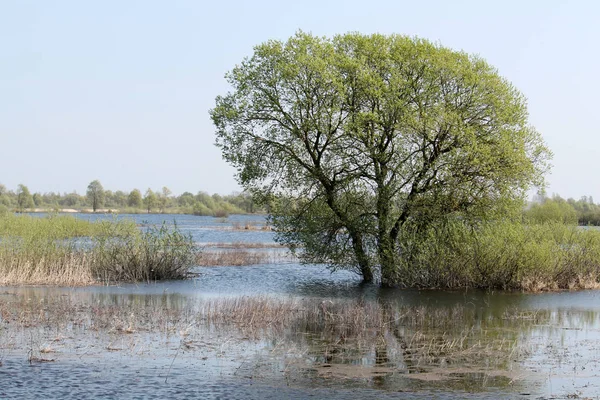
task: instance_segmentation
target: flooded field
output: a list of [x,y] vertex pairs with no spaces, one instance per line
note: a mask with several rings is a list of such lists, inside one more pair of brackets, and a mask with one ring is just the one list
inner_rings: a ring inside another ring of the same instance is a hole
[[[140,285],[101,286],[80,288],[56,287],[0,287],[0,398],[261,398],[435,398],[444,399],[481,398],[596,398],[600,390],[600,292],[590,291],[534,294],[397,290],[360,285],[360,278],[343,270],[332,274],[321,265],[302,266],[290,261],[245,266],[198,267],[195,279]],[[252,243],[252,251],[284,251],[273,244],[273,233],[264,227],[263,217],[231,217],[225,221],[207,217],[139,215],[134,217],[140,226],[176,220],[178,226],[207,248],[232,248],[234,243]],[[82,218],[100,218],[93,214]]]

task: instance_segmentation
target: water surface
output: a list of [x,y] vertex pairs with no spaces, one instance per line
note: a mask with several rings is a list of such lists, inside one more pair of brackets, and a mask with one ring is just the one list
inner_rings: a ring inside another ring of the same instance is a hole
[[[500,292],[381,289],[375,285],[362,285],[357,275],[347,271],[332,272],[323,266],[286,263],[235,267],[197,267],[194,280],[79,288],[60,287],[0,287],[0,398],[82,398],[428,398],[592,398],[600,392],[600,292],[590,291],[529,294]],[[233,216],[224,221],[207,217],[144,215],[118,216],[133,219],[143,227],[175,220],[179,228],[201,243],[236,242],[273,242],[272,231],[242,229],[247,224],[264,225],[264,216]],[[265,308],[258,313],[229,319],[218,312],[254,312],[232,306],[233,301]],[[290,305],[284,323],[268,322],[264,313],[275,312],[279,303]],[[113,216],[77,215],[88,219],[109,218]]]

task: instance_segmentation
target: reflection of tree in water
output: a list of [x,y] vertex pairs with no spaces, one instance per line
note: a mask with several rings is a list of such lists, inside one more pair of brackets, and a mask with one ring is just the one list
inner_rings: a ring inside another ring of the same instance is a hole
[[[295,358],[289,361],[288,368],[295,368],[306,377],[312,379],[342,378],[367,379],[373,387],[404,386],[408,384],[406,378],[418,374],[443,381],[445,385],[451,384],[462,390],[483,390],[489,387],[505,387],[516,383],[509,377],[520,367],[514,363],[524,356],[528,338],[542,326],[560,320],[553,311],[521,311],[514,309],[482,315],[477,308],[465,306],[444,307],[406,307],[393,302],[331,301],[322,301],[317,303],[303,302],[302,311],[289,319],[284,330],[278,331],[274,343],[277,348],[302,348],[304,356],[301,364]],[[411,381],[411,387],[422,381]],[[594,323],[590,317],[588,323]]]
[[[220,338],[240,338],[240,343],[257,343],[257,358],[244,361],[244,369],[265,371],[265,376],[283,375],[306,381],[309,385],[349,381],[373,387],[393,390],[420,387],[453,387],[458,390],[483,390],[489,387],[505,388],[511,381],[509,371],[519,372],[521,364],[515,361],[524,359],[536,339],[558,340],[571,328],[583,329],[598,328],[598,312],[592,310],[564,309],[524,310],[511,303],[504,307],[477,307],[469,303],[463,304],[415,306],[391,300],[358,300],[286,299],[266,297],[249,297],[206,299],[196,299],[177,294],[142,294],[86,293],[54,294],[25,290],[22,294],[0,296],[0,310],[11,328],[36,326],[55,335],[78,331],[85,333],[95,331],[124,332],[130,328],[139,333],[165,333],[200,349],[209,342],[221,351],[226,349]],[[436,382],[424,379],[442,379]]]

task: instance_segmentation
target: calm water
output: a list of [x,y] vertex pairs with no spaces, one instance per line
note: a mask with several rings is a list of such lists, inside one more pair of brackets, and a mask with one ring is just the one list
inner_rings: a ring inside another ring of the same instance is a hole
[[[274,232],[259,229],[267,223],[264,215],[232,215],[226,218],[218,218],[202,216],[171,214],[122,214],[118,215],[104,214],[70,214],[82,219],[93,221],[99,220],[128,219],[141,226],[147,225],[176,224],[182,232],[191,234],[194,241],[198,243],[228,243],[237,242],[268,243],[273,242]],[[46,213],[33,213],[32,216],[39,217],[46,217]],[[250,229],[245,229],[247,225]]]
[[[346,271],[331,272],[322,266],[289,264],[199,268],[197,278],[186,281],[84,288],[0,287],[0,315],[6,315],[0,327],[0,398],[235,398],[557,398],[597,398],[600,388],[600,292],[590,291],[533,294],[467,291],[429,291],[382,289],[372,285],[362,285],[356,275]],[[386,305],[387,322],[355,337],[349,330],[309,324],[300,316],[283,327],[266,327],[256,330],[243,325],[225,326],[207,324],[204,314],[211,301],[242,298],[296,301],[303,307],[315,301],[325,307],[349,304],[355,307]],[[145,215],[118,216],[133,219],[141,225],[173,221],[199,243],[232,242],[273,242],[272,231],[236,229],[247,224],[264,225],[264,217],[233,216],[224,221],[206,217]],[[30,354],[55,361],[28,363]],[[114,218],[110,216],[81,215],[81,219]],[[109,328],[99,327],[101,319]],[[38,323],[25,322],[34,317]]]

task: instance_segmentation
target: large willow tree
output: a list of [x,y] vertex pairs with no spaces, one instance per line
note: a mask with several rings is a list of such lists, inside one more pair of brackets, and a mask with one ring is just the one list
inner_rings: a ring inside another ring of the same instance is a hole
[[245,60],[226,75],[233,91],[216,99],[216,106],[210,113],[216,128],[216,142],[226,160],[237,168],[237,178],[244,188],[265,199],[272,199],[271,218],[277,229],[278,239],[296,250],[306,262],[327,262],[332,268],[353,268],[367,281],[373,281],[375,271],[380,271],[381,284],[392,285],[398,281],[398,257],[404,256],[400,250],[403,230],[452,216],[484,218],[495,217],[521,201],[530,186],[541,182],[549,154],[539,134],[530,126],[524,97],[481,58],[452,50],[424,40],[401,36],[349,34],[324,39],[300,32],[286,42],[270,41],[256,47],[253,56]]

